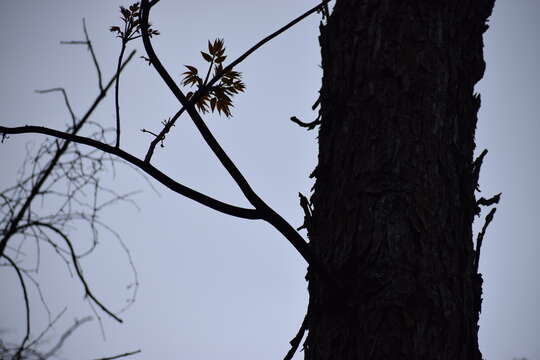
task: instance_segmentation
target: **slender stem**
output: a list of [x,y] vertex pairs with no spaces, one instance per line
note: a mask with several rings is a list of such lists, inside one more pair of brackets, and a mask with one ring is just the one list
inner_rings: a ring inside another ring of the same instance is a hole
[[141,352],[141,350],[135,350],[137,351],[128,352],[121,354],[109,357],[97,359],[95,360],[114,360],[120,358],[129,356],[137,354]]
[[213,55],[212,58],[210,65],[208,69],[207,74],[203,83],[203,86],[206,86],[207,83],[213,66],[215,58],[215,55]]
[[119,90],[120,74],[120,70],[124,53],[126,48],[126,42],[122,39],[122,45],[118,61],[116,76],[115,93],[116,120],[116,148],[120,148],[120,136],[121,132],[120,123],[120,119],[119,96]]
[[98,80],[98,86],[101,91],[103,90],[102,77],[101,70],[94,51],[91,40],[90,40],[87,29],[85,20],[84,17],[82,21],[83,23],[83,29],[87,43],[88,48],[91,54],[92,59],[94,63],[97,72]]
[[4,254],[3,257],[9,262],[16,272],[20,282],[23,292],[23,296],[25,305],[26,313],[26,327],[25,336],[22,341],[20,346],[13,359],[18,360],[21,358],[21,354],[24,349],[25,345],[29,338],[30,334],[30,311],[28,294],[25,282],[21,272],[16,263],[9,257]]
[[177,120],[185,110],[185,107],[182,107],[171,119],[167,121],[167,122],[161,131],[154,139],[151,143],[148,150],[144,160],[146,163],[150,163],[152,157],[154,152],[155,148],[160,141],[163,141],[166,135],[175,124]]

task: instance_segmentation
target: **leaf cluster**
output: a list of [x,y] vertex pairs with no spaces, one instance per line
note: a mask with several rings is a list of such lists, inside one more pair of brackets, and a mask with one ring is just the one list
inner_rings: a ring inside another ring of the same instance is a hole
[[[245,85],[241,79],[241,73],[233,70],[229,70],[224,73],[223,63],[226,58],[225,52],[224,39],[217,39],[212,42],[208,41],[208,52],[201,51],[201,55],[205,61],[209,63],[208,71],[204,81],[200,76],[197,68],[190,65],[184,65],[189,70],[182,74],[183,76],[182,85],[187,86],[197,86],[199,90],[203,89],[204,93],[198,95],[195,105],[198,109],[204,113],[217,110],[219,114],[223,113],[227,117],[232,116],[230,109],[233,106],[232,101],[232,97],[240,92],[245,92]],[[219,83],[204,90],[212,69],[214,70],[214,76],[221,76]],[[194,93],[189,91],[187,94],[188,99],[192,98]]]
[[[125,43],[138,38],[143,34],[141,34],[140,19],[140,5],[138,1],[127,8],[120,6],[121,18],[124,24],[122,29],[120,26],[111,26],[109,30],[117,35]],[[160,34],[158,30],[152,29],[149,23],[148,34],[151,37]]]

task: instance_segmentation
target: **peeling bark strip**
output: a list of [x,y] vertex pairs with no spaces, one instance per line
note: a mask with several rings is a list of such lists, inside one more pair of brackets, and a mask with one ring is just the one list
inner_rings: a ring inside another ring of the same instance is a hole
[[315,255],[323,261],[341,291],[312,275],[309,286],[311,306],[305,352],[306,360],[347,359],[462,359],[481,360],[477,337],[481,295],[481,277],[475,272],[472,226],[476,206],[473,167],[474,136],[480,99],[473,94],[474,85],[483,76],[484,68],[482,35],[487,28],[486,22],[495,0],[400,1],[364,0],[338,0],[326,26],[321,26],[322,67],[324,72],[321,93],[321,123],[319,135],[319,161],[313,201],[314,211],[310,229],[311,245]]

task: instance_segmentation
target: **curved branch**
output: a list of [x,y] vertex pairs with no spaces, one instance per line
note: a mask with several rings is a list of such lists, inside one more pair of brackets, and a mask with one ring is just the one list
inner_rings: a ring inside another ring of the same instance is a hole
[[0,126],[0,133],[10,134],[39,133],[74,142],[90,146],[116,156],[134,165],[173,191],[201,204],[223,213],[240,218],[251,219],[261,219],[259,211],[235,206],[222,202],[192,189],[177,182],[150,164],[146,163],[142,160],[123,150],[90,138],[75,135],[52,129],[45,127],[38,126],[8,127]]
[[[77,256],[74,249],[69,237],[56,227],[50,224],[36,221],[25,225],[25,227],[34,226],[44,227],[54,232],[62,238],[66,243],[68,247],[73,263],[75,269],[78,277],[83,285],[85,292],[85,296],[87,296],[91,299],[106,313],[117,321],[121,323],[124,321],[121,319],[108,309],[93,295],[87,282],[86,281],[78,264]],[[22,227],[18,228],[21,229]]]
[[188,113],[207,144],[237,184],[245,196],[253,206],[257,207],[264,203],[253,190],[243,175],[236,166],[217,141],[204,122],[202,118],[191,102],[189,102],[184,94],[170,75],[161,62],[154,50],[148,33],[149,25],[148,21],[150,9],[148,0],[141,0],[141,33],[144,46],[148,56],[153,66],[166,84]]
[[76,125],[76,116],[74,113],[70,103],[69,100],[66,90],[63,88],[50,88],[52,89],[36,90],[34,91],[39,94],[44,94],[52,92],[61,92],[63,96],[65,102],[66,108],[67,108],[69,113],[72,120],[72,126],[75,127]]
[[[163,65],[154,50],[148,33],[149,25],[148,20],[151,7],[148,0],[142,0],[140,20],[141,34],[144,46],[151,63],[168,87],[188,113],[207,144],[230,175],[237,184],[248,201],[262,214],[262,218],[274,226],[293,246],[310,265],[318,272],[324,272],[322,264],[315,259],[307,243],[297,231],[283,218],[263,201],[254,191],[243,175],[223,149],[204,122],[199,113],[177,85]],[[226,68],[230,69],[245,59],[258,48],[318,9],[330,0],[326,0],[276,32],[264,39]],[[219,80],[218,75],[213,81]],[[212,84],[211,80],[208,85]]]
[[19,360],[22,351],[24,350],[25,344],[28,341],[30,333],[30,314],[29,301],[28,294],[25,282],[21,272],[17,265],[11,258],[4,254],[3,257],[9,262],[16,272],[22,287],[26,311],[26,333],[24,338],[17,352],[14,357],[15,360]]

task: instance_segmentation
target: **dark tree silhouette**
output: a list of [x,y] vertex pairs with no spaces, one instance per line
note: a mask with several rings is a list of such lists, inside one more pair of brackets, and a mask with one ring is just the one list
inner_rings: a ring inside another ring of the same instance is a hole
[[[480,205],[490,205],[498,201],[498,196],[488,201],[476,200],[474,193],[477,186],[479,170],[485,151],[477,161],[473,162],[474,140],[480,97],[474,94],[474,85],[483,77],[484,69],[482,34],[488,29],[486,23],[495,1],[401,2],[338,0],[326,26],[321,27],[320,40],[324,73],[320,100],[319,163],[314,175],[316,179],[310,232],[311,248],[338,285],[321,280],[315,274],[310,277],[310,312],[305,359],[482,359],[477,340],[482,284],[472,237],[472,224]],[[484,226],[477,245],[476,254],[479,255]],[[493,216],[494,208],[486,220],[486,226]]]
[[[173,191],[220,212],[240,218],[265,220],[282,234],[307,262],[310,300],[306,316],[285,359],[290,359],[299,347],[306,331],[305,356],[308,360],[345,359],[482,359],[478,344],[478,320],[481,304],[482,279],[477,270],[482,239],[495,211],[491,210],[474,248],[472,224],[481,207],[498,203],[499,195],[489,199],[475,197],[480,167],[486,152],[473,162],[474,136],[480,99],[474,92],[474,86],[484,73],[482,35],[495,0],[430,2],[395,2],[372,0],[337,0],[331,13],[324,1],[258,43],[226,66],[223,40],[211,41],[202,56],[209,64],[208,71],[200,76],[197,68],[187,66],[183,84],[196,86],[195,92],[185,93],[162,64],[152,45],[151,37],[160,33],[149,25],[150,11],[160,0],[144,0],[121,10],[123,25],[110,28],[122,41],[119,68],[128,41],[140,38],[146,51],[146,59],[178,100],[181,108],[156,133],[142,129],[154,137],[143,160],[121,149],[121,121],[118,94],[120,80],[116,77],[116,128],[114,146],[100,139],[38,126],[0,127],[2,134],[40,133],[73,143],[85,145],[126,161]],[[309,243],[256,193],[205,124],[201,114],[216,110],[229,116],[233,96],[245,89],[235,67],[264,44],[314,12],[322,13],[321,36],[323,79],[319,98],[313,108],[320,106],[318,119],[306,123],[295,117],[290,120],[309,130],[319,126],[319,163],[312,175],[316,180],[312,201],[300,193],[300,204],[305,213],[303,228],[308,229]],[[188,115],[209,147],[236,183],[252,207],[245,208],[223,202],[180,184],[151,164],[157,143],[162,143],[182,113]]]

